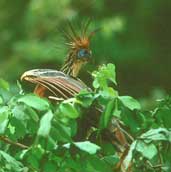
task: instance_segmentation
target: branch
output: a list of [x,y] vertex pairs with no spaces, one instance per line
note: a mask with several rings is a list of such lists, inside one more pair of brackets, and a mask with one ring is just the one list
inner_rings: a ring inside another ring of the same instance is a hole
[[8,144],[15,145],[13,146],[17,146],[23,149],[28,149],[29,147],[23,144],[16,142],[13,141],[4,136],[0,136],[0,140]]

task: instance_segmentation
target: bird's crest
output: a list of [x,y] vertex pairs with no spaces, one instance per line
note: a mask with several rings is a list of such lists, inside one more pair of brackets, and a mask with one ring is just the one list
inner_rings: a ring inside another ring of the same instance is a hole
[[93,35],[98,31],[96,30],[89,33],[87,33],[88,31],[89,25],[90,27],[91,20],[89,20],[91,19],[87,20],[87,22],[84,22],[81,26],[81,31],[79,34],[76,30],[73,25],[70,21],[67,22],[68,26],[69,26],[67,31],[63,29],[62,31],[63,35],[65,38],[67,42],[66,41],[66,45],[71,46],[69,47],[74,49],[81,48],[88,48],[90,44],[90,40]]

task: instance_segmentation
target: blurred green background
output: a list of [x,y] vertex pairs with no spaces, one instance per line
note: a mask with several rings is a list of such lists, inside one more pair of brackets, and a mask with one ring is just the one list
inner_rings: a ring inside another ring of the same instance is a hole
[[64,60],[66,49],[61,38],[61,34],[58,28],[65,28],[67,19],[72,21],[79,30],[79,23],[92,17],[91,29],[101,27],[101,31],[96,34],[91,43],[93,58],[92,62],[86,66],[80,74],[80,78],[86,82],[90,82],[90,72],[97,68],[101,64],[110,62],[116,64],[117,72],[118,88],[121,94],[131,95],[138,98],[149,97],[159,97],[165,94],[165,92],[170,93],[171,83],[171,42],[171,1],[167,0],[85,0],[6,0],[0,0],[0,76],[14,84],[24,71],[35,68],[50,68],[59,69]]

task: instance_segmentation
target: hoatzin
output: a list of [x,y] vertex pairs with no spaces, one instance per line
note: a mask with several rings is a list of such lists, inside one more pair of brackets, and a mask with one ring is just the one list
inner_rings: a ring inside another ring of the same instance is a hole
[[[67,57],[63,66],[60,71],[56,70],[48,69],[36,69],[27,71],[21,76],[21,80],[29,81],[37,85],[34,90],[34,93],[41,97],[48,97],[49,99],[57,101],[66,99],[72,97],[83,89],[92,90],[86,86],[81,80],[77,78],[79,72],[82,66],[90,60],[91,58],[90,42],[91,38],[97,30],[87,34],[87,30],[90,23],[89,20],[84,26],[82,30],[80,35],[77,34],[71,24],[69,23],[70,33],[66,33],[63,29],[64,35],[68,42],[66,43],[69,47],[69,51]],[[121,171],[125,171],[122,169],[123,164],[122,163],[126,154],[128,150],[126,147],[128,143],[125,137],[125,133],[121,129],[119,121],[115,119],[112,119],[110,128],[108,134],[105,133],[106,137],[110,138],[111,142],[120,149],[121,155],[120,153],[121,160],[116,167],[120,168],[121,166]],[[85,125],[85,121],[82,122],[80,127],[84,128],[84,124],[88,130],[88,121]],[[96,126],[98,122],[95,118],[95,120]],[[90,117],[92,121],[95,117]]]
[[36,69],[27,71],[21,76],[21,80],[23,80],[31,82],[37,85],[35,88],[34,93],[41,97],[47,97],[50,99],[58,100],[65,99],[72,97],[77,93],[78,93],[83,89],[89,89],[82,81],[77,78],[79,72],[82,66],[89,61],[91,57],[90,42],[91,37],[94,35],[95,31],[94,31],[89,34],[87,34],[87,30],[90,23],[90,21],[86,22],[88,23],[85,23],[80,35],[78,35],[71,24],[69,22],[70,33],[67,33],[67,32],[63,30],[64,35],[68,42],[66,43],[69,47],[69,51],[67,55],[67,57],[63,66],[60,71],[49,69]]

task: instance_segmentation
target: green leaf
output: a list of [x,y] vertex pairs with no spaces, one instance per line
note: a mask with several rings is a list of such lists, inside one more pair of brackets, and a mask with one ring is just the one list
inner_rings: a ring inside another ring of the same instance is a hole
[[152,129],[141,135],[140,138],[148,142],[155,141],[170,141],[171,143],[171,131],[166,130],[168,129],[163,128],[160,128],[156,129]]
[[102,97],[107,98],[116,98],[118,96],[118,92],[111,87],[108,87],[104,88],[104,89],[99,91],[99,93]]
[[114,155],[116,152],[115,148],[112,143],[103,143],[101,146],[101,148],[103,152],[103,154],[107,156]]
[[113,167],[115,165],[117,165],[115,164],[119,162],[119,157],[116,155],[110,155],[108,156],[104,156],[102,159]]
[[136,110],[134,109],[140,110],[141,108],[140,103],[135,99],[129,96],[119,96],[118,98],[124,105],[125,106],[131,110]]
[[[71,157],[67,158],[69,159],[66,159],[65,163],[66,165],[66,169],[72,169],[73,171],[74,172],[79,171],[77,172],[81,171],[80,172],[84,170],[84,165],[83,167],[82,162],[76,160]],[[60,172],[67,171],[65,170],[61,170]]]
[[75,136],[77,132],[77,126],[78,128],[77,124],[78,125],[76,120],[69,120],[67,125],[70,127],[71,131],[71,136]]
[[91,95],[93,94],[85,90],[83,90],[76,96],[78,97],[76,97],[78,101],[80,101],[82,106],[86,108],[90,106],[92,103],[94,99],[93,95]]
[[116,107],[113,112],[113,116],[117,117],[118,118],[122,117],[121,116],[121,110],[118,110]]
[[[95,154],[98,150],[102,149],[97,145],[96,144],[89,142],[91,141],[85,141],[83,142],[73,142],[74,145],[81,150],[86,152],[90,154]],[[62,146],[66,147],[65,148],[69,149],[71,145],[71,143],[68,143]]]
[[26,111],[31,118],[36,122],[40,121],[39,120],[39,117],[37,113],[34,111],[36,110],[34,110],[28,106],[26,109]]
[[0,105],[3,104],[3,100],[1,96],[0,97]]
[[44,166],[44,172],[53,172],[57,171],[57,165],[54,163],[50,162],[46,162]]
[[40,168],[39,167],[39,162],[34,155],[30,154],[29,154],[27,158],[27,163],[30,165],[32,165],[30,166],[36,169]]
[[24,109],[23,105],[19,105],[15,106],[12,110],[13,115],[16,119],[20,120],[23,124],[24,125],[26,126],[25,123],[26,125],[26,121],[30,118],[29,117],[25,112],[25,107]]
[[90,154],[95,154],[99,149],[100,151],[100,147],[97,145],[88,141],[83,141],[85,142],[74,142],[74,145],[80,149],[81,150],[89,153]]
[[109,100],[108,104],[107,104],[105,109],[103,113],[100,118],[100,128],[103,129],[107,127],[110,120],[111,119],[114,106],[114,102],[115,100],[114,99],[110,101]]
[[138,141],[136,148],[137,151],[139,152],[145,157],[150,160],[156,155],[158,151],[157,150],[156,146],[155,145],[150,143],[151,144],[148,144],[142,141]]
[[126,126],[130,128],[131,133],[137,133],[140,129],[141,125],[139,124],[138,115],[137,113],[133,111],[133,112],[126,108],[124,108],[123,107],[122,112],[120,115],[122,120]]
[[119,110],[118,105],[118,99],[116,99],[115,102],[115,106],[113,112],[113,114],[112,115],[118,118],[122,117],[121,116],[121,110]]
[[2,107],[0,109],[0,134],[3,134],[4,133],[7,126],[9,120],[8,119],[9,114],[10,112],[8,107],[6,106]]
[[61,103],[59,107],[60,111],[63,115],[68,117],[74,119],[79,117],[79,113],[78,112],[74,106],[74,105],[70,103],[66,103],[65,102]]
[[171,129],[171,109],[169,108],[163,107],[165,108],[158,109],[155,115],[155,116],[157,120],[158,123],[159,121],[159,124],[164,126],[165,127],[169,129],[170,127]]
[[41,119],[40,122],[40,126],[38,130],[38,135],[40,136],[47,137],[49,135],[51,127],[51,121],[53,117],[53,113],[50,111],[49,111],[46,113],[45,114]]
[[29,95],[26,95],[18,99],[18,102],[22,102],[31,107],[37,110],[44,111],[44,110],[48,110],[49,108],[49,104],[46,100],[31,94],[27,94]]
[[45,151],[40,145],[36,145],[34,146],[33,146],[25,153],[24,158],[29,165],[30,166],[36,168],[34,169],[39,169],[41,160],[45,152]]
[[1,78],[0,79],[0,88],[5,89],[3,90],[9,91],[9,87],[10,89],[8,82],[4,80]]
[[14,128],[15,129],[14,132],[13,137],[16,139],[20,138],[24,136],[26,134],[27,130],[25,123],[22,122],[24,121],[20,121],[22,120],[15,118],[17,117],[13,117],[10,119],[10,123]]
[[57,141],[67,142],[71,142],[72,141],[71,137],[71,133],[72,133],[70,128],[67,126],[66,126],[62,123],[58,121],[55,121],[54,126],[53,124],[54,128],[53,126],[52,131],[54,133],[52,133]]
[[[96,89],[100,87],[100,85],[97,79],[96,78],[93,82],[93,87]],[[95,74],[95,73],[94,72],[94,74]]]
[[102,65],[99,69],[98,71],[94,71],[92,74],[93,77],[95,78],[93,82],[93,87],[95,88],[99,88],[99,87],[104,89],[107,88],[107,84],[108,86],[107,81],[109,80],[113,82],[114,84],[118,84],[116,82],[116,77],[115,68],[114,64],[110,64],[110,63],[106,65]]
[[91,156],[88,156],[86,168],[88,172],[113,172],[112,168],[111,167],[107,162],[102,159],[101,160],[98,156],[94,155],[89,155]]
[[0,155],[4,160],[5,158],[5,161],[9,164],[7,165],[11,166],[11,168],[15,171],[21,171],[23,166],[20,162],[15,159],[10,155],[5,152],[0,150]]
[[128,153],[123,162],[125,169],[126,170],[130,167],[133,156],[133,153],[136,147],[137,143],[136,139],[131,145],[129,149]]
[[107,65],[107,76],[111,78],[109,79],[115,84],[117,84],[116,79],[115,65],[110,63],[108,64]]

